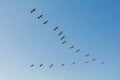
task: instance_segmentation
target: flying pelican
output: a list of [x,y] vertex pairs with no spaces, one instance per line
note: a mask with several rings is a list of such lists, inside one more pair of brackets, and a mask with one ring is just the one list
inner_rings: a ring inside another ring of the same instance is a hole
[[76,62],[72,62],[71,65],[74,65],[75,63]]
[[58,34],[59,36],[63,34],[63,31],[62,31]]
[[53,29],[55,32],[59,27],[58,26]]
[[43,24],[47,24],[48,22],[48,21],[47,19],[44,23],[43,21]]
[[90,62],[88,61],[85,62],[86,64]]
[[101,62],[101,64],[104,64],[104,62]]
[[33,64],[31,65],[30,66],[30,67],[34,67],[34,64]]
[[74,45],[70,46],[69,50],[70,49],[74,48]]
[[63,41],[62,44],[64,44],[68,41]]
[[77,48],[76,53],[80,51],[80,49],[78,49]]
[[43,17],[43,15],[41,15],[37,17],[39,19]]
[[84,56],[87,57],[91,55],[87,54]]
[[93,59],[91,60],[94,61],[97,59],[95,58]]
[[31,13],[35,12],[36,8],[35,8],[31,10]]
[[62,40],[67,36],[64,36],[60,39]]
[[65,64],[62,64],[61,67],[65,66]]
[[42,67],[44,65],[42,64],[41,63],[39,67]]
[[54,64],[52,64],[48,67],[50,68],[53,67]]

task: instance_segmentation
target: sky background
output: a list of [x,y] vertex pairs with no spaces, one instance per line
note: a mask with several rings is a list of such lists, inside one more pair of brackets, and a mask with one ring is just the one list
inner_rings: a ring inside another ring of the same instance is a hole
[[[120,80],[120,23],[120,0],[0,0],[0,80]],[[66,36],[67,43],[63,46],[58,35],[61,30]],[[75,47],[73,50],[69,50],[70,45],[73,45],[74,43]],[[44,15],[42,19],[38,20],[37,18],[40,14]],[[36,9],[35,13],[31,14],[30,12],[33,8],[37,8]],[[80,48],[82,50],[76,55],[75,50]],[[53,29],[55,26],[59,26],[58,30],[54,32]],[[48,66],[51,64],[55,64],[53,68],[49,69]],[[69,64],[75,60],[76,64],[72,66]],[[91,55],[87,58],[83,57],[88,53]],[[65,67],[61,68],[60,65],[65,62]],[[42,24],[46,20],[50,21],[45,25]],[[44,66],[40,68],[38,66],[43,62]],[[94,62],[92,62],[93,57],[98,59]],[[32,69],[30,66],[31,64],[36,64]],[[90,61],[90,64],[85,64],[85,61]],[[103,60],[105,63],[104,65],[100,64]]]

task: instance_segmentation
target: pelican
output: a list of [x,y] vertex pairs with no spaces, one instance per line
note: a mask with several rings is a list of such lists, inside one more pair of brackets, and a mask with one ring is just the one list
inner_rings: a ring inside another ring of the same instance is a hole
[[35,12],[36,8],[35,8],[31,10],[31,13]]
[[48,21],[47,19],[44,23],[43,21],[43,24],[47,24],[48,22]]
[[43,17],[43,15],[41,15],[37,17],[39,19]]
[[48,67],[50,68],[53,67],[54,64],[52,64]]

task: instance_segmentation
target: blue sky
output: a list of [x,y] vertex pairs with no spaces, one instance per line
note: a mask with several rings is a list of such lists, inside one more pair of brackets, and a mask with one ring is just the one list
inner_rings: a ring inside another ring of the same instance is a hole
[[[116,80],[120,79],[120,51],[120,35],[119,37],[120,31],[120,9],[119,11],[120,5],[120,1],[118,0],[60,0],[10,0],[12,1],[6,0],[0,0],[0,45],[1,43],[0,50],[0,79],[3,80],[61,80]],[[64,45],[61,44],[60,38],[58,34],[61,30],[66,36],[67,43]],[[41,14],[45,15],[41,20],[37,20],[37,17]],[[73,50],[69,50],[69,46],[75,44],[75,48]],[[54,32],[53,29],[55,26],[59,26],[58,31]],[[36,8],[36,12],[32,14],[29,12],[34,8]],[[76,54],[75,50],[79,48],[81,49],[80,53]],[[49,20],[48,24],[44,25],[42,24],[45,20]],[[51,64],[55,64],[53,68],[49,69],[48,66]],[[69,64],[75,60],[76,64],[72,66]],[[45,65],[41,68],[37,67],[42,63]],[[65,62],[65,67],[61,68],[60,65]],[[98,59],[94,62],[91,61],[94,57]],[[91,55],[87,58],[85,58],[84,55],[89,54]],[[32,68],[30,68],[31,63],[36,65]],[[85,64],[84,61],[90,61],[89,64]],[[106,63],[103,65],[99,64],[103,61]]]

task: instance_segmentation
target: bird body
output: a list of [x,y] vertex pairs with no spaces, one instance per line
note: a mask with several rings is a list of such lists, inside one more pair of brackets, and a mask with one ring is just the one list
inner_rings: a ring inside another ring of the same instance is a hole
[[42,64],[41,63],[39,67],[42,67],[44,65]]
[[76,53],[80,51],[80,49],[78,49],[77,48]]
[[61,67],[65,66],[65,64],[62,64]]
[[88,54],[86,55],[84,56],[87,57],[90,55]]
[[36,8],[35,8],[31,10],[31,13],[35,12]]
[[59,27],[58,26],[53,29],[55,32]]
[[68,41],[63,41],[62,44],[64,44]]
[[95,58],[93,59],[91,60],[94,61],[97,59]]
[[39,19],[43,17],[43,15],[41,15],[37,17]]
[[31,65],[29,66],[32,67],[35,65],[33,64]]
[[67,36],[64,36],[60,39],[62,40]]
[[48,67],[50,68],[53,67],[54,64],[52,64]]
[[59,36],[63,34],[63,31],[62,31],[58,34]]
[[47,19],[44,23],[43,21],[43,24],[47,24],[48,22],[48,21]]
[[72,45],[69,49],[75,48],[74,47],[74,45]]

